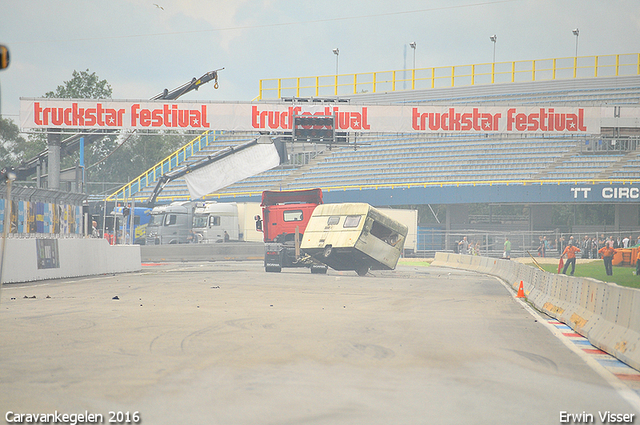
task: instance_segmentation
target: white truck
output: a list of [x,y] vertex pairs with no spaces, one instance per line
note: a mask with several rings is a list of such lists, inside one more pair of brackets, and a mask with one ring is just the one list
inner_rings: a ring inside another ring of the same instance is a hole
[[240,235],[237,204],[231,203],[204,202],[197,205],[194,212],[192,226],[194,232],[199,243],[215,243],[241,240]]
[[196,202],[176,202],[166,205],[155,206],[150,213],[150,220],[147,226],[146,245],[186,243],[215,243],[229,241],[261,241],[262,235],[255,231],[255,222],[253,217],[261,212],[259,203],[219,203],[214,201]]
[[170,204],[157,206],[152,209],[150,213],[150,219],[147,225],[146,236],[146,245],[173,244],[185,243],[189,242],[189,238],[195,206],[194,202],[187,201],[183,202],[174,202]]

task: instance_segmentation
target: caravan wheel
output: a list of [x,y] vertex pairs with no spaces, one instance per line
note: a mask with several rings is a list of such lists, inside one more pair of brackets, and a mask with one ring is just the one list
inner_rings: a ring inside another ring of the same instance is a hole
[[360,266],[356,269],[356,273],[360,276],[364,276],[368,273],[369,269],[370,268],[366,265],[362,265],[364,266]]

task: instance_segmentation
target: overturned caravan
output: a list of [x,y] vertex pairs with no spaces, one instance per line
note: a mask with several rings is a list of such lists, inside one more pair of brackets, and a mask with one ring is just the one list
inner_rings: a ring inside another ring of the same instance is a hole
[[370,270],[391,270],[395,268],[402,252],[407,234],[408,228],[404,225],[383,214],[370,205],[363,203],[344,203],[340,204],[323,204],[316,207],[309,221],[300,247],[303,252],[314,260],[321,262],[336,270],[354,270],[360,275],[365,275]]

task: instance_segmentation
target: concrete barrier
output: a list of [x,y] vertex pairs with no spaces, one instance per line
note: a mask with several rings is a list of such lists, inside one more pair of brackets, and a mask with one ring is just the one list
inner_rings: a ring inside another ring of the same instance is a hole
[[619,359],[634,368],[640,371],[640,289],[628,288],[587,278],[580,278],[545,272],[533,267],[511,261],[445,253],[436,253],[432,266],[458,268],[496,276],[506,281],[516,292],[521,281],[528,302],[540,310],[566,324],[585,337],[595,346]]
[[77,238],[39,239],[34,238],[26,239],[16,239],[8,238],[6,244],[2,275],[2,283],[26,282],[50,279],[96,275],[108,273],[133,272],[141,270],[140,248],[136,245],[127,245],[111,246],[105,239]]
[[264,243],[260,242],[229,242],[227,243],[203,244],[179,244],[157,245],[149,245],[141,247],[141,257],[143,262],[180,261],[212,261],[235,260],[262,260],[264,257]]

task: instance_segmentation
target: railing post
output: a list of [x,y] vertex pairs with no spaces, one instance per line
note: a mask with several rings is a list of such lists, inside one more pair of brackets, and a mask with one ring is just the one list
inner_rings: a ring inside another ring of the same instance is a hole
[[354,73],[354,89],[353,94],[357,94],[357,74]]
[[473,86],[475,83],[475,65],[472,65],[471,68],[471,85]]
[[337,73],[335,77],[334,93],[337,97],[338,93],[338,77]]
[[259,100],[262,100],[263,90],[263,81],[261,78],[259,81]]
[[315,79],[315,96],[318,97],[319,95],[319,77],[318,75]]
[[396,71],[392,71],[392,91],[396,91]]
[[374,72],[373,75],[372,83],[373,85],[373,93],[376,93],[377,85],[376,79],[377,75],[378,74]]
[[533,60],[532,63],[532,81],[535,81],[536,80],[535,69],[535,60]]
[[491,72],[491,84],[493,84],[495,80],[495,62],[492,63]]
[[594,67],[594,77],[597,77],[598,75],[598,56],[595,56]]
[[415,69],[416,68],[412,69],[412,90],[415,90],[415,81],[416,71]]
[[515,82],[515,61],[512,61],[512,67],[511,78],[511,82]]
[[281,97],[281,79],[278,79],[277,90],[277,98],[280,99]]
[[554,58],[552,64],[552,69],[553,67],[552,74],[552,80],[555,80],[556,78],[556,58]]
[[573,74],[573,78],[576,78],[577,76],[577,57],[574,57],[574,61]]
[[432,70],[431,87],[432,88],[436,87],[435,86],[435,67],[433,67]]
[[616,77],[619,76],[619,59],[620,55],[618,53],[616,56],[616,70],[615,75]]
[[455,66],[452,66],[451,69],[451,87],[455,87]]

